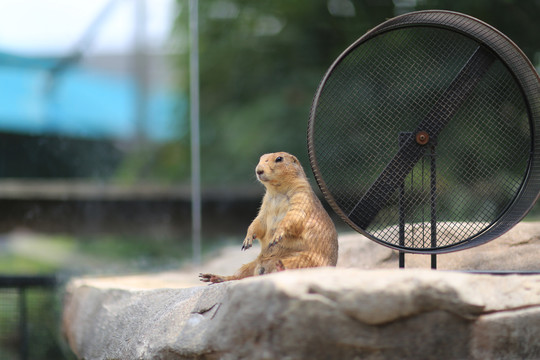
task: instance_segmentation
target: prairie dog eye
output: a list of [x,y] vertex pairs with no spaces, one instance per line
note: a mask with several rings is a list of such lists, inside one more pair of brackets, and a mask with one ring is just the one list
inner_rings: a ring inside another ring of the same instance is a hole
[[281,162],[283,161],[283,157],[282,156],[278,156],[275,160],[276,163]]

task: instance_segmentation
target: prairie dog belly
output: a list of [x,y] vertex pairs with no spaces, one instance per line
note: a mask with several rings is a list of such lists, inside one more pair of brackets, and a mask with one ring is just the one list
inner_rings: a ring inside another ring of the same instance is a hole
[[289,200],[287,196],[279,194],[271,196],[268,200],[267,205],[266,223],[266,227],[268,230],[267,234],[265,237],[269,240],[271,240],[276,230],[280,223],[286,215],[289,208]]

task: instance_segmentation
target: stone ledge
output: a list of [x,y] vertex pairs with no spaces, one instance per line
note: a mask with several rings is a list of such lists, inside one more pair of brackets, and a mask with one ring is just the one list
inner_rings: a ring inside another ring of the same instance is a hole
[[291,271],[216,285],[184,288],[185,282],[171,273],[128,278],[76,279],[67,286],[63,318],[65,337],[80,359],[317,359],[340,358],[384,359],[388,358],[413,359],[433,358],[448,359],[540,359],[540,275],[515,275],[499,276],[413,269],[373,270],[321,268]]

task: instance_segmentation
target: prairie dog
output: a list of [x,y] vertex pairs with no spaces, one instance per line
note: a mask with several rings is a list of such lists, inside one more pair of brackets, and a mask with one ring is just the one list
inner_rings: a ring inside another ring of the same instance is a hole
[[235,280],[289,269],[325,266],[335,266],[337,262],[338,252],[337,232],[333,223],[320,201],[314,193],[296,156],[283,152],[262,155],[258,164],[255,169],[257,178],[265,187],[266,191],[258,214],[249,227],[241,250],[248,250],[255,239],[261,243],[261,252],[255,260],[242,266],[233,276],[223,276],[211,274],[200,274],[201,281],[216,283],[231,280]]

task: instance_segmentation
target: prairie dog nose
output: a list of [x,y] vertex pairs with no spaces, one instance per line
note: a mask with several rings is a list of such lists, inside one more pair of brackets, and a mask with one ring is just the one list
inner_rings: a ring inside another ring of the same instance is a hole
[[264,173],[264,170],[259,168],[257,168],[256,171],[257,174],[260,175]]

